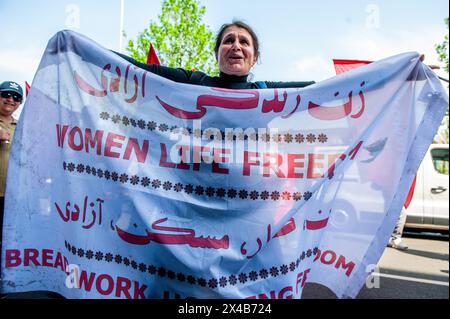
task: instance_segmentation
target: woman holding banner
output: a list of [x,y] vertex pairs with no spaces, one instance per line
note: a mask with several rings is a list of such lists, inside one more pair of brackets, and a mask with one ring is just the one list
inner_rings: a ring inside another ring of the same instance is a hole
[[298,82],[249,82],[248,77],[251,69],[260,57],[258,38],[250,26],[240,21],[235,21],[229,24],[224,24],[217,35],[214,52],[219,65],[220,73],[219,77],[211,77],[200,71],[190,71],[179,68],[171,68],[154,64],[144,64],[120,53],[116,53],[131,63],[141,68],[176,82],[213,87],[217,87],[229,89],[250,89],[273,88],[296,88],[305,87],[315,83],[314,81]]

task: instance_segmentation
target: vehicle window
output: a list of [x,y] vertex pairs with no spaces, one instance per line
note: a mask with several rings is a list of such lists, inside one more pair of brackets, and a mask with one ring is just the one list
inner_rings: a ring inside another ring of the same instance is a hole
[[431,150],[431,153],[434,167],[436,171],[442,174],[450,175],[449,174],[449,150],[447,149],[437,149],[439,148]]

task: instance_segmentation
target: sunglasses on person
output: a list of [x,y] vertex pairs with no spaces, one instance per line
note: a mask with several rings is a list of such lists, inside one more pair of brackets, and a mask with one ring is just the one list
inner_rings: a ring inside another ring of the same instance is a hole
[[19,95],[19,94],[11,92],[1,92],[1,97],[7,99],[11,97],[12,97],[15,102],[21,102],[22,100],[22,96]]

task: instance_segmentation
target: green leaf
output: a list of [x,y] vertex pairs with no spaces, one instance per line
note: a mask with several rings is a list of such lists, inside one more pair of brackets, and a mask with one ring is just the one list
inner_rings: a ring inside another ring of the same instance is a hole
[[148,28],[139,33],[135,41],[129,39],[127,50],[132,57],[142,62],[146,61],[150,43],[153,43],[158,56],[162,64],[171,67],[183,68],[189,70],[193,68],[203,71],[212,76],[218,75],[218,66],[212,51],[214,47],[214,34],[207,25],[202,22],[207,7],[201,5],[199,0],[162,0],[161,14],[158,17],[158,21],[150,21]]
[[[449,71],[449,34],[447,33],[444,37],[444,41],[441,43],[435,46],[439,61],[444,62],[444,68],[448,75]],[[441,132],[440,136],[444,138],[444,142],[448,144],[449,142],[449,110],[448,108],[446,114],[444,117],[443,121],[439,130]],[[447,31],[449,27],[449,16],[444,20],[447,27]]]

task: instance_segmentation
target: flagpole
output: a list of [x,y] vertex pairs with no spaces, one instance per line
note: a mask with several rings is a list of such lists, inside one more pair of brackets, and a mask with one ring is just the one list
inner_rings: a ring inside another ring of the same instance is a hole
[[124,0],[120,0],[121,4],[120,9],[120,22],[119,39],[119,52],[123,53],[123,47],[122,49],[123,43],[123,34],[124,16]]

